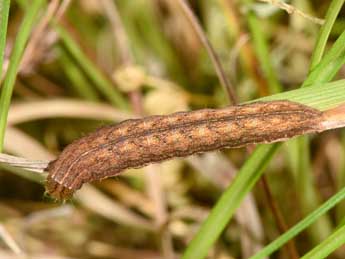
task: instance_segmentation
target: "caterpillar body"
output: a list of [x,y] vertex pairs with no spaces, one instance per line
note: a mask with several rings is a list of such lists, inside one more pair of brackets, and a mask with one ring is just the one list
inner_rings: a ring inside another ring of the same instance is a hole
[[266,143],[281,141],[295,136],[324,130],[322,123],[324,119],[323,112],[307,106],[289,101],[272,101],[233,106],[220,109],[205,109],[188,112],[180,112],[169,115],[143,117],[145,118],[127,120],[115,125],[103,127],[67,146],[55,161],[50,162],[46,170],[49,174],[47,180],[46,187],[49,194],[58,199],[64,199],[68,198],[85,183],[117,175],[122,171],[129,168],[136,168],[175,157],[182,157],[223,148],[233,148],[242,147],[249,144]]

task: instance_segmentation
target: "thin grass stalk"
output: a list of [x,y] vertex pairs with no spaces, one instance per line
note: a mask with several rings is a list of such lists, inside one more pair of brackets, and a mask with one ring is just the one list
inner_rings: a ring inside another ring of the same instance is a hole
[[37,17],[39,11],[45,2],[44,0],[34,0],[31,5],[28,9],[23,20],[18,32],[12,51],[10,59],[10,63],[4,81],[3,86],[1,90],[0,103],[0,151],[4,150],[3,149],[5,132],[7,122],[8,110],[10,105],[11,99],[16,77],[20,63],[21,58],[23,54],[25,46],[29,38],[32,28]]
[[4,55],[6,43],[7,28],[8,22],[8,18],[10,6],[10,0],[4,0],[0,2],[0,81],[1,83],[3,69],[3,65]]

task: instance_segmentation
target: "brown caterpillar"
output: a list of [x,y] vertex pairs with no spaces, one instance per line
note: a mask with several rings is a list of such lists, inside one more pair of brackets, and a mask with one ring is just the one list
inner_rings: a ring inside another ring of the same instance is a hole
[[65,199],[69,197],[85,183],[117,175],[125,169],[142,167],[150,163],[158,162],[175,157],[183,157],[197,153],[226,148],[241,147],[250,144],[275,142],[284,140],[295,136],[324,130],[324,113],[304,105],[288,101],[272,101],[233,106],[221,109],[206,109],[189,112],[180,112],[164,116],[154,116],[124,121],[118,124],[104,127],[78,140],[67,146],[55,161],[50,162],[46,170],[49,172],[46,187],[49,194],[58,199]]

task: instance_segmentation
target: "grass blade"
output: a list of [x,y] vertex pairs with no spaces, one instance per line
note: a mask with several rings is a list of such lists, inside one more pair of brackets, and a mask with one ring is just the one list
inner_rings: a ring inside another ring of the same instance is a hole
[[264,97],[248,102],[248,103],[256,101],[263,101],[284,100],[288,100],[293,101],[304,104],[323,111],[333,108],[340,105],[344,103],[345,83],[345,79],[327,83],[318,83],[310,87],[302,88]]
[[196,259],[205,257],[211,244],[217,239],[229,221],[229,214],[231,216],[244,197],[251,189],[258,179],[280,144],[273,145],[261,145],[255,150],[241,169],[231,185],[224,193],[213,208],[206,221],[202,225],[198,233],[189,245],[182,258],[187,259]]
[[2,151],[4,142],[4,138],[7,121],[8,111],[10,104],[12,94],[17,73],[20,63],[21,58],[26,44],[28,40],[31,30],[36,19],[39,11],[42,6],[45,2],[44,0],[34,0],[29,8],[26,13],[17,35],[10,58],[10,62],[8,70],[1,90],[0,103],[0,152]]
[[71,87],[75,89],[73,90],[80,96],[84,99],[92,101],[98,101],[99,99],[96,91],[89,82],[82,71],[81,72],[80,68],[63,48],[59,48],[59,51],[61,51],[61,58],[60,60],[62,69],[63,69],[66,76],[71,82]]
[[4,50],[5,52],[6,38],[7,32],[8,18],[10,6],[10,0],[4,0],[0,2],[0,80],[1,82],[3,68]]
[[263,249],[249,259],[260,259],[264,258],[268,256],[277,250],[291,239],[297,235],[308,227],[328,211],[345,198],[345,188],[344,188],[330,198],[319,207],[298,223],[295,225],[285,233],[263,248]]
[[321,28],[319,32],[318,38],[313,52],[312,59],[310,66],[311,70],[315,68],[316,65],[320,62],[324,52],[328,38],[329,36],[335,21],[338,14],[345,1],[345,0],[333,0],[335,1],[331,1],[331,3],[328,9],[328,11],[325,18],[325,22]]
[[335,250],[345,243],[345,225],[343,225],[325,240],[305,255],[300,259],[321,259],[325,258]]
[[[268,46],[266,40],[262,31],[262,27],[253,11],[248,11],[247,16],[247,20],[248,24],[251,34],[255,51],[260,63],[260,65],[269,85],[269,91],[271,94],[278,93],[282,91],[282,87],[278,80],[277,76],[272,65],[270,58]],[[249,5],[253,1],[246,0],[245,3]]]
[[114,105],[123,109],[128,109],[128,105],[123,96],[117,90],[113,85],[102,73],[86,56],[72,38],[69,34],[62,26],[56,25],[55,28],[58,33],[63,44],[68,51],[82,68],[98,89],[104,96],[106,98]]
[[319,64],[312,70],[303,84],[302,87],[305,87],[313,84],[316,82],[326,82],[332,79],[337,72],[344,63],[345,49],[345,30],[338,38],[331,48],[327,53]]

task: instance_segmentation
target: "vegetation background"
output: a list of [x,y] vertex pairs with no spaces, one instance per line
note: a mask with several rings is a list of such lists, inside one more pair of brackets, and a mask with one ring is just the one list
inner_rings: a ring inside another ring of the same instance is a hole
[[[215,108],[262,98],[296,100],[323,110],[345,102],[344,64],[345,60],[345,26],[343,0],[328,1],[292,0],[285,3],[278,0],[253,1],[215,0],[202,1],[144,0],[50,0],[0,0],[0,77],[2,83],[0,101],[0,151],[29,159],[52,160],[72,141],[101,126],[133,117],[210,107]],[[2,163],[0,174],[0,258],[21,258],[24,254],[36,258],[197,258],[300,258],[344,258],[345,229],[344,224],[345,206],[340,202],[345,196],[345,135],[341,129],[313,136],[295,139],[283,144],[220,151],[179,159],[124,172],[121,176],[85,186],[69,202],[55,202],[44,193],[44,175],[31,172]]]

